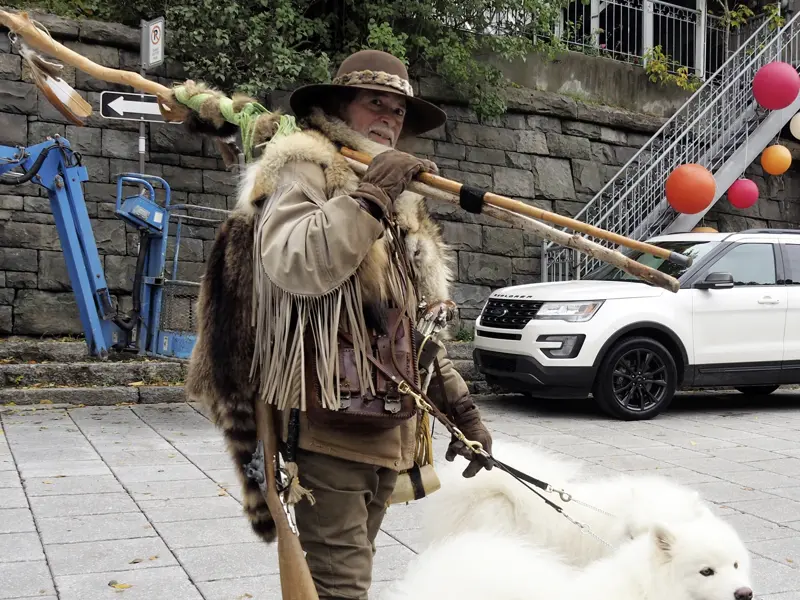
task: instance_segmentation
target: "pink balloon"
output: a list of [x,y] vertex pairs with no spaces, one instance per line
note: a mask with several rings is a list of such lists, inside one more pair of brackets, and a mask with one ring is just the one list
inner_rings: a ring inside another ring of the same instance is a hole
[[759,192],[756,183],[749,179],[739,179],[731,185],[727,192],[728,201],[735,207],[741,209],[745,209],[754,205],[758,198]]
[[775,61],[763,66],[759,69],[753,81],[753,91],[756,101],[763,107],[769,110],[779,110],[785,108],[794,102],[800,92],[800,76],[793,66],[785,62]]

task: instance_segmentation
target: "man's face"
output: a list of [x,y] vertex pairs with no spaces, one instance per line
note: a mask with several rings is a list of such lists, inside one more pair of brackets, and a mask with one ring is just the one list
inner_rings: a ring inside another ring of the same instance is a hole
[[402,129],[405,115],[405,99],[400,95],[369,90],[359,90],[354,100],[344,107],[344,120],[357,132],[372,140],[390,147],[394,147]]

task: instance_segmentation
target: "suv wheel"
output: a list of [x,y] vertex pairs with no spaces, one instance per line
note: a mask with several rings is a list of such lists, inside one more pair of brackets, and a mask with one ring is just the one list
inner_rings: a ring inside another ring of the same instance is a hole
[[641,420],[653,418],[665,409],[672,400],[677,387],[677,368],[673,357],[667,348],[654,339],[643,337],[632,337],[621,340],[614,345],[604,358],[597,375],[593,392],[595,400],[601,409],[608,414],[621,420]]
[[734,388],[743,394],[750,396],[765,396],[770,394],[777,390],[781,386],[777,385],[764,385],[760,386],[754,386],[740,387]]

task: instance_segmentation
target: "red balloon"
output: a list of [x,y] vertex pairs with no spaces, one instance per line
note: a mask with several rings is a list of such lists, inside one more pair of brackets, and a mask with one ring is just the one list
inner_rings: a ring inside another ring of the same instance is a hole
[[698,164],[691,163],[679,166],[669,175],[665,183],[665,194],[670,205],[678,212],[688,214],[695,214],[707,208],[713,200],[716,189],[716,182],[713,174],[704,167]]
[[739,179],[732,184],[727,193],[728,201],[735,207],[741,209],[745,209],[754,205],[758,198],[759,192],[756,183],[749,179]]
[[793,66],[785,62],[775,61],[760,67],[753,81],[753,91],[756,101],[763,107],[770,110],[779,110],[787,107],[796,100],[800,91],[800,76]]

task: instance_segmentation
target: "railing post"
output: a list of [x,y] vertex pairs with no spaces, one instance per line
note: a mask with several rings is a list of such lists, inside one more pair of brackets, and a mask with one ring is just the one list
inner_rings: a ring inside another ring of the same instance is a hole
[[707,21],[707,11],[706,0],[696,0],[696,8],[698,12],[695,36],[695,73],[698,78],[704,79],[705,73],[706,51]]
[[594,47],[599,48],[599,35],[595,37],[596,33],[600,28],[600,0],[591,0],[590,5],[590,38]]
[[[646,56],[648,52],[654,45],[654,21],[653,2],[650,0],[645,0],[644,4],[642,17],[643,19],[643,42],[642,57]],[[642,61],[646,64],[646,59]]]

